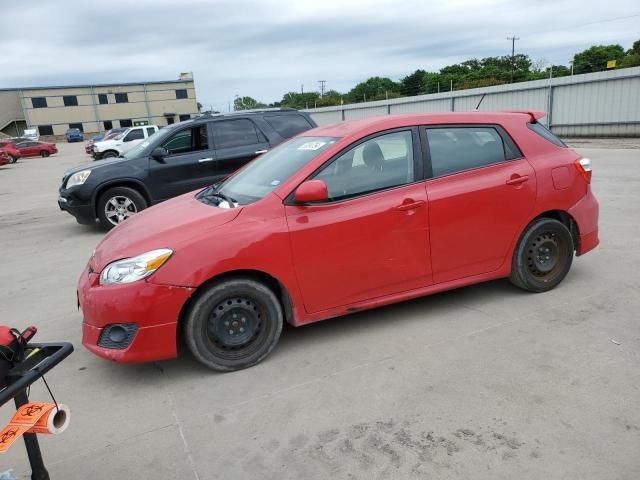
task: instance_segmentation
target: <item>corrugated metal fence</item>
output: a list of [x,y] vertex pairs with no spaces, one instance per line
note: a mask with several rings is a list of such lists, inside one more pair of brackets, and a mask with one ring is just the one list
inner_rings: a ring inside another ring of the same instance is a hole
[[378,115],[427,112],[468,111],[475,109],[483,94],[487,94],[478,110],[488,111],[516,109],[539,110],[548,112],[544,122],[557,134],[563,136],[640,136],[640,67],[624,69],[473,89],[447,92],[388,100],[306,110],[319,125]]

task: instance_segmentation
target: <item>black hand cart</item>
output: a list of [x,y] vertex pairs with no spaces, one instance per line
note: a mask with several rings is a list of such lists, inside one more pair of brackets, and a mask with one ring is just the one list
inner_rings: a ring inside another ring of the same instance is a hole
[[[15,364],[6,377],[6,385],[0,389],[0,408],[8,402],[13,399],[15,403],[16,409],[29,402],[27,391],[28,387],[34,383],[73,352],[73,344],[66,343],[29,343],[26,347],[24,360]],[[36,433],[25,433],[23,437],[32,473],[31,480],[49,480],[49,475],[44,464]]]

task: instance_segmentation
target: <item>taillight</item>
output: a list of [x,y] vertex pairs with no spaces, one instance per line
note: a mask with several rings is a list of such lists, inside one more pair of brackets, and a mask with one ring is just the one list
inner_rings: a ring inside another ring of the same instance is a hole
[[574,165],[575,165],[576,169],[581,176],[587,183],[591,182],[592,173],[591,160],[587,158],[582,158],[575,161]]

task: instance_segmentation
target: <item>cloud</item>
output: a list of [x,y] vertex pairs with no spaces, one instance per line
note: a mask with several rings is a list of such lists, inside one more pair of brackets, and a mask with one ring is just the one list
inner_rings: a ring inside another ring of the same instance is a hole
[[638,36],[636,27],[639,17],[581,26],[588,23],[640,13],[629,9],[629,1],[587,2],[576,0],[500,0],[429,2],[417,0],[326,0],[318,2],[264,0],[180,1],[131,2],[122,0],[89,4],[86,0],[68,0],[64,2],[3,0],[0,66],[0,87],[121,82],[172,79],[181,71],[194,71],[198,98],[204,105],[224,110],[235,94],[249,95],[267,102],[279,100],[285,92],[298,89],[317,90],[319,80],[327,80],[327,88],[345,91],[370,76],[379,75],[397,79],[419,68],[434,70],[469,58],[508,54],[511,48],[506,36],[518,35],[517,51],[555,63],[567,63],[575,52],[599,43],[622,43],[627,49]]

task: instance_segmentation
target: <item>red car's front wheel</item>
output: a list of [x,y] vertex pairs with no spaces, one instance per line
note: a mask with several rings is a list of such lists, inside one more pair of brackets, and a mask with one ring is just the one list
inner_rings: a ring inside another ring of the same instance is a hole
[[194,356],[202,363],[213,370],[222,371],[231,371],[246,368],[259,363],[273,350],[279,338],[282,328],[282,311],[279,301],[271,290],[259,282],[246,278],[238,278],[219,283],[206,288],[198,297],[188,313],[184,327],[186,343]]

